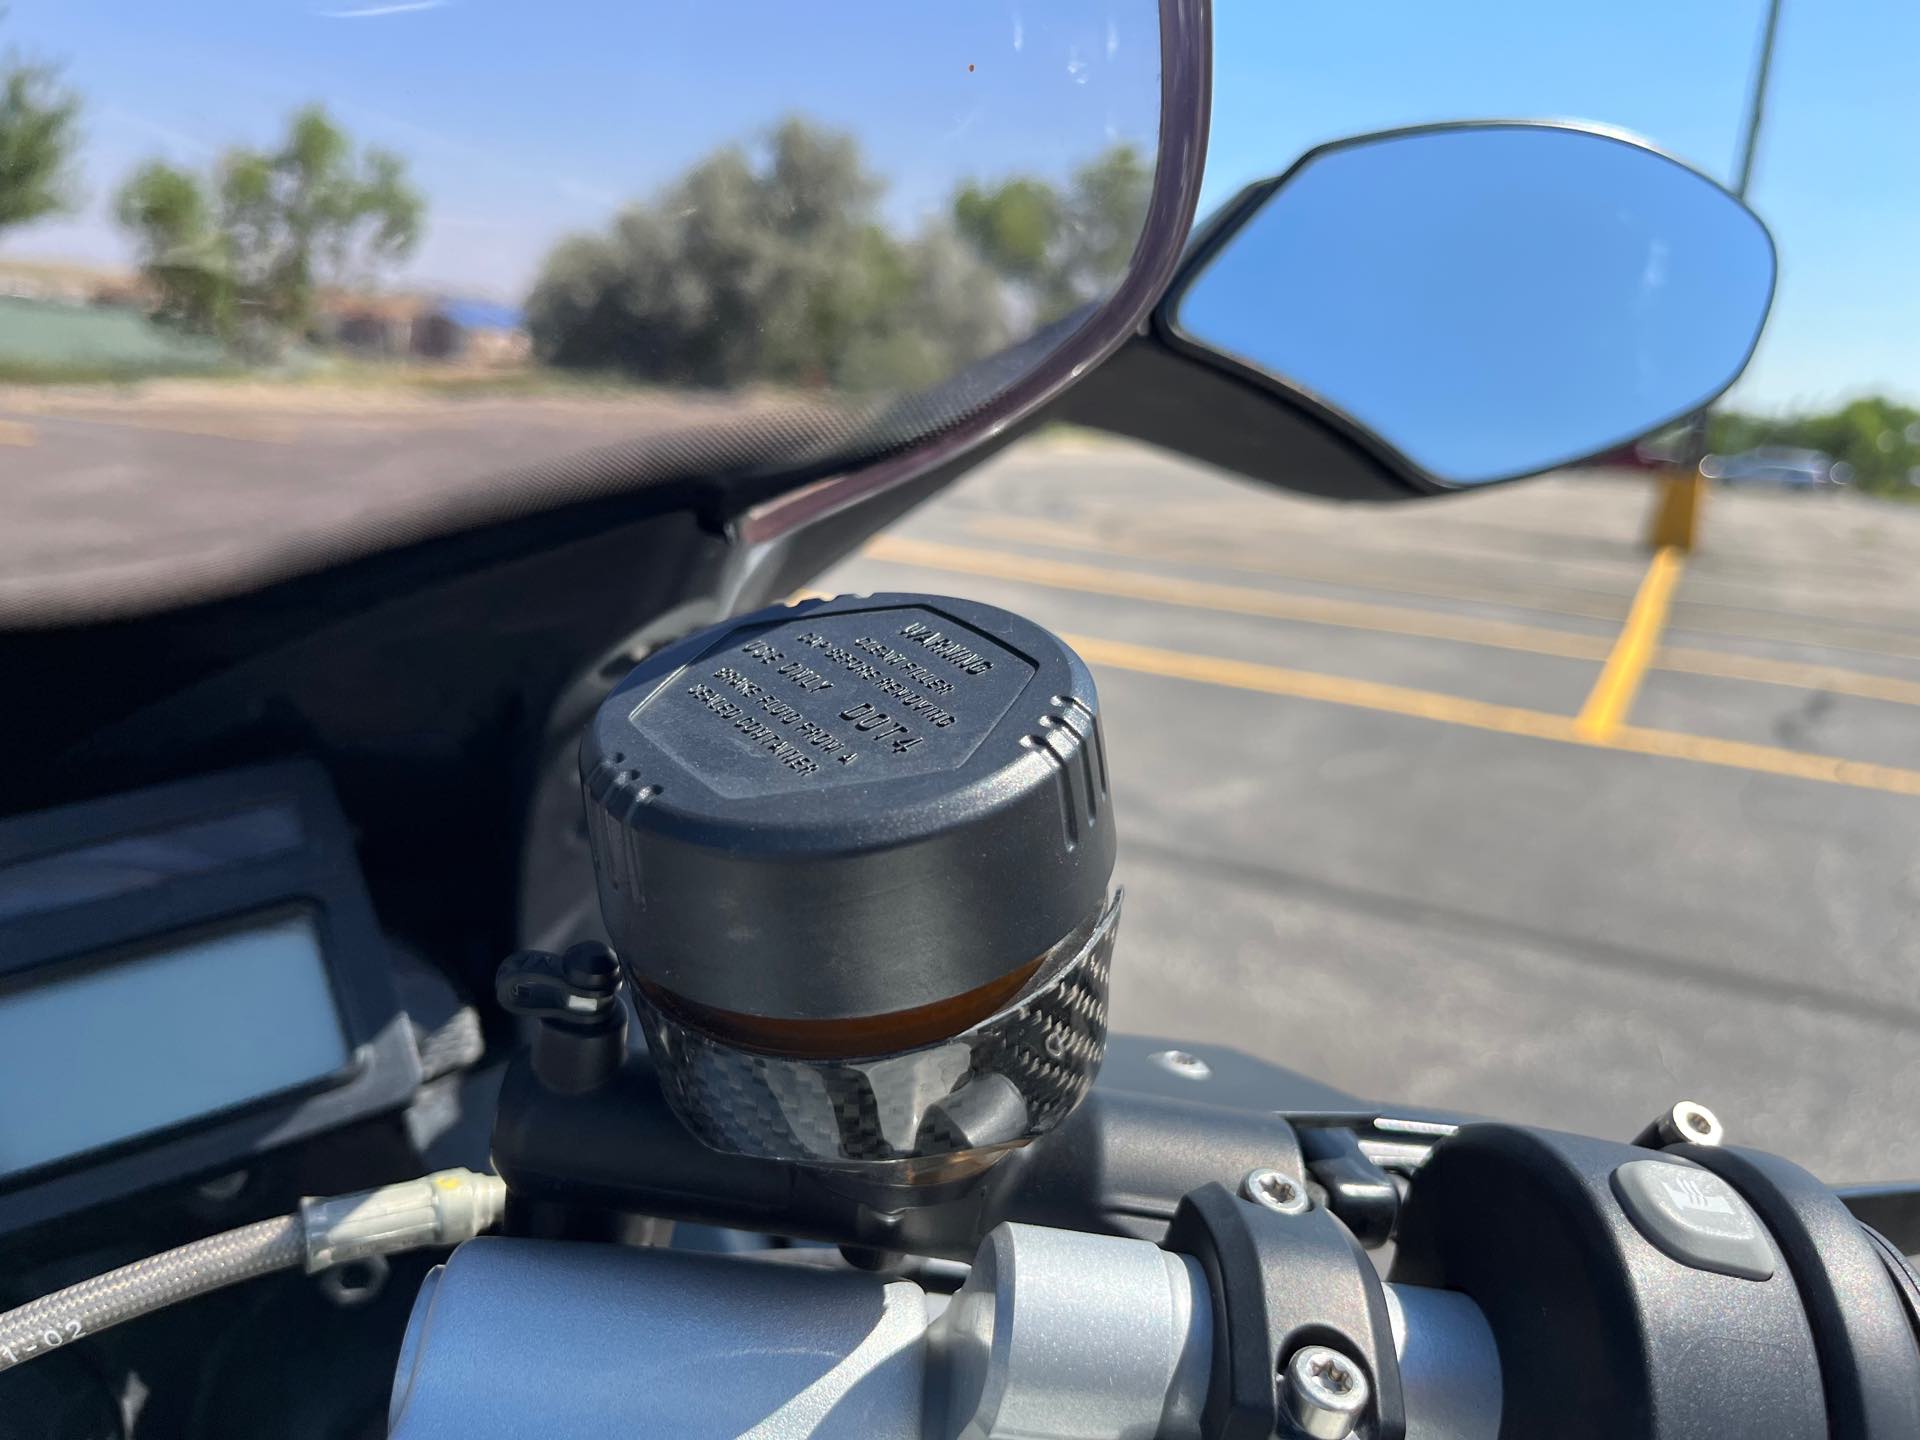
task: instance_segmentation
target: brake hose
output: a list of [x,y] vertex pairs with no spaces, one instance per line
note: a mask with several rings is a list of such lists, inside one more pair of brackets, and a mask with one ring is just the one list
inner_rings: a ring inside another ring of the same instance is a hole
[[301,1264],[305,1256],[304,1230],[297,1214],[266,1220],[182,1246],[99,1275],[0,1315],[0,1371],[122,1322],[228,1285]]
[[297,1214],[265,1220],[194,1242],[99,1275],[0,1314],[0,1372],[117,1324],[239,1282],[297,1266],[313,1274],[341,1263],[426,1247],[458,1244],[495,1224],[504,1206],[505,1186],[497,1177],[456,1168],[373,1190],[329,1199],[304,1199]]

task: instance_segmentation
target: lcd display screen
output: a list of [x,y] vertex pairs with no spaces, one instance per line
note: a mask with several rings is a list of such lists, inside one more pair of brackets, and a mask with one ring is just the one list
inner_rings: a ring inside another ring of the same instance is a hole
[[39,978],[31,971],[0,987],[0,1092],[12,1098],[0,1107],[0,1179],[317,1081],[343,1069],[351,1056],[312,915],[283,911],[92,963],[61,967]]

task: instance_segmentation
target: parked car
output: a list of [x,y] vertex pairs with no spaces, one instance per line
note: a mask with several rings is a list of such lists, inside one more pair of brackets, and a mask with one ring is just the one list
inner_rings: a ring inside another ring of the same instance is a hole
[[1825,453],[1815,450],[1776,446],[1762,446],[1730,456],[1709,455],[1701,462],[1702,473],[1727,485],[1770,486],[1786,489],[1807,490],[1845,483],[1845,473]]

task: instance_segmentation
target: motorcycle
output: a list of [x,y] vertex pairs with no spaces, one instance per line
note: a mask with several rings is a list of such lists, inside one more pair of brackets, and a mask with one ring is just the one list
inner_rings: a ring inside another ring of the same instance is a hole
[[1738,378],[1770,306],[1776,261],[1764,225],[1718,184],[1626,135],[1573,124],[1506,121],[1422,126],[1325,144],[1230,200],[1189,240],[1206,148],[1208,17],[1196,0],[1160,6],[1158,153],[1130,259],[1109,284],[923,387],[868,406],[692,427],[528,473],[436,530],[371,536],[239,573],[190,572],[163,601],[33,613],[0,638],[17,733],[0,809],[0,1247],[0,1437],[527,1435],[1105,1438],[1920,1435],[1920,1188],[1831,1189],[1786,1159],[1730,1145],[1711,1111],[1683,1100],[1632,1136],[1591,1138],[1361,1099],[1202,1041],[1108,1035],[1108,983],[1125,956],[1112,785],[1093,673],[1066,644],[1027,619],[965,598],[905,593],[781,600],[882,527],[1035,427],[1064,419],[1170,448],[1261,482],[1339,499],[1414,500],[1542,473],[1687,419]]

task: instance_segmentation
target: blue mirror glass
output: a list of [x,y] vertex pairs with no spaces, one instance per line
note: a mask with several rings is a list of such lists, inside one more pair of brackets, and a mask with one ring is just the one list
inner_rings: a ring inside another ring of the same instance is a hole
[[1219,231],[1171,310],[1178,337],[1309,396],[1375,436],[1433,479],[1457,487],[1520,477],[1619,445],[1695,410],[1731,384],[1749,359],[1771,300],[1776,258],[1764,225],[1725,189],[1667,156],[1612,134],[1548,125],[1480,124],[1402,131],[1318,150]]

